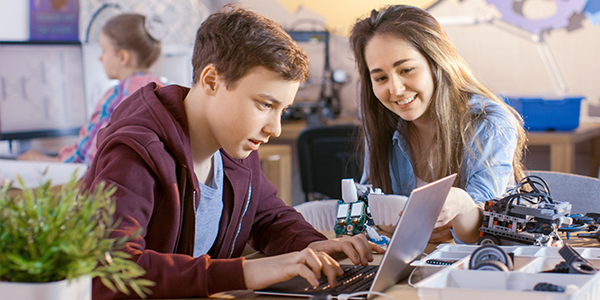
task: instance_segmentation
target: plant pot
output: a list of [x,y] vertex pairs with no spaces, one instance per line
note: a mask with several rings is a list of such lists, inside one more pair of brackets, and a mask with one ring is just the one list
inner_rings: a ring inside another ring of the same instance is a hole
[[57,282],[37,283],[9,282],[4,282],[0,281],[0,300],[18,299],[23,300],[91,300],[92,279],[88,276],[83,276],[74,280],[70,284],[67,280],[55,281]]

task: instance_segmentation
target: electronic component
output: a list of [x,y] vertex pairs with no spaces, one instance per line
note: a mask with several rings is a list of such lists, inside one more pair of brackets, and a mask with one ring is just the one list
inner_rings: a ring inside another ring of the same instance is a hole
[[352,203],[345,203],[339,200],[338,204],[337,219],[334,229],[336,236],[353,235],[361,233],[365,230],[365,226],[370,219],[367,215],[366,206],[363,201],[359,201]]
[[[368,189],[365,190],[365,186],[359,186],[357,189],[357,185],[352,178],[348,179],[342,179],[342,200],[338,201],[338,207],[336,221],[334,227],[334,231],[337,237],[348,235],[352,236],[364,232],[367,225],[374,225],[368,208],[368,204],[364,195],[368,194]],[[379,240],[374,235],[373,240]]]
[[558,234],[557,229],[562,226],[572,224],[572,219],[566,217],[570,214],[571,206],[570,202],[560,202],[552,200],[547,184],[539,176],[528,176],[521,180],[513,190],[507,196],[486,201],[484,209],[478,244],[482,245],[489,244],[516,245],[521,244],[543,246],[552,246],[561,247],[563,243]]

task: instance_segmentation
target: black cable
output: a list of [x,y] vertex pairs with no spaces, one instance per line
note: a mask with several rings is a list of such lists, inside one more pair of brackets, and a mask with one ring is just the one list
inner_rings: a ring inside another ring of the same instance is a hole
[[[539,204],[543,202],[550,203],[555,203],[551,196],[548,184],[540,177],[536,175],[531,175],[525,177],[518,182],[513,189],[508,191],[508,195],[500,199],[498,201],[505,204],[504,213],[507,214],[509,209],[515,205],[520,205],[522,201],[532,204]],[[525,189],[528,185],[529,189]]]

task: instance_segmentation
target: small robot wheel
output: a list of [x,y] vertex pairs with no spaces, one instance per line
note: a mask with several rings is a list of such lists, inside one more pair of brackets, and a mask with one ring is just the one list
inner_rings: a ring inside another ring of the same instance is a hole
[[500,242],[498,238],[494,236],[490,235],[485,235],[479,239],[477,243],[479,245],[500,245]]
[[513,270],[513,265],[512,258],[502,249],[498,246],[494,245],[485,245],[481,246],[474,251],[473,252],[469,261],[469,269],[475,269],[481,262],[488,261],[498,261],[502,264],[509,270]]
[[472,270],[487,271],[497,271],[508,272],[509,268],[505,264],[500,261],[494,260],[485,260],[487,261],[482,261],[478,263],[472,268],[471,267]]

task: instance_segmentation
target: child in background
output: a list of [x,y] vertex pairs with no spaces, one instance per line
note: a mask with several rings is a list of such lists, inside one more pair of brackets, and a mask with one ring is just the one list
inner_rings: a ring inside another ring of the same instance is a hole
[[147,20],[144,16],[137,14],[123,14],[111,18],[102,28],[99,41],[102,51],[99,58],[108,78],[119,80],[119,84],[108,90],[97,104],[90,120],[80,129],[78,141],[74,144],[62,147],[59,152],[58,157],[50,156],[36,150],[30,150],[18,156],[18,160],[47,161],[57,161],[90,164],[92,159],[96,152],[96,138],[98,131],[106,126],[114,109],[126,98],[140,88],[151,82],[160,83],[159,78],[149,70],[159,57],[161,52],[161,43],[146,30]]
[[431,238],[432,243],[455,239],[470,243],[478,241],[484,201],[503,195],[509,186],[523,177],[522,156],[524,151],[525,133],[520,116],[509,106],[476,79],[438,22],[426,11],[412,6],[396,5],[372,11],[369,17],[358,21],[353,27],[350,40],[359,70],[361,87],[360,104],[366,144],[364,173],[361,182],[373,184],[387,194],[409,195],[414,188],[457,172],[457,180],[448,197]]

